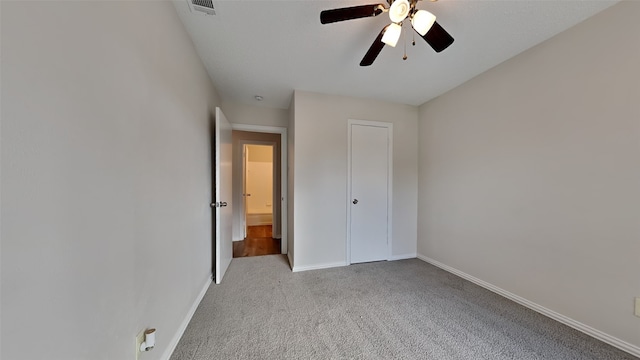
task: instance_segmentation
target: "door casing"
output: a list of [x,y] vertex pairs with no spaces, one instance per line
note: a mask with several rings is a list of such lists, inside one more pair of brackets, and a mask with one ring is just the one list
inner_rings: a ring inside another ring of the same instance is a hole
[[288,228],[287,205],[288,207],[287,192],[288,187],[287,178],[287,171],[288,167],[287,156],[287,128],[281,127],[254,125],[242,124],[232,124],[232,129],[234,130],[251,132],[279,134],[280,136],[280,169],[281,187],[280,191],[281,199],[280,198],[281,206],[281,254],[288,254],[288,245],[287,236]]
[[[275,171],[276,165],[275,159],[277,143],[275,142],[252,140],[239,140],[239,147],[242,154],[242,179],[243,187],[242,191],[243,195],[243,200],[240,205],[242,207],[241,211],[244,215],[242,220],[242,224],[245,230],[244,237],[246,237],[246,232],[247,228],[246,219],[247,212],[246,205],[248,200],[246,196],[247,166],[247,162],[245,150],[247,145],[263,145],[272,147],[273,152],[272,167]],[[273,177],[272,200],[273,204],[281,200],[277,198],[276,190],[277,184],[275,180],[275,172],[273,172],[272,179]],[[273,212],[274,220],[276,214]],[[274,238],[277,234],[273,233]]]

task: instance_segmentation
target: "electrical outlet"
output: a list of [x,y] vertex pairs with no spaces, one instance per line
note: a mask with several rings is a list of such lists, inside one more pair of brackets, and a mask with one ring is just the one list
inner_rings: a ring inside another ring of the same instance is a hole
[[635,300],[635,308],[634,312],[635,316],[636,316],[640,317],[640,297],[636,297]]
[[145,338],[145,333],[146,329],[143,329],[137,334],[135,343],[136,342],[135,347],[136,345],[135,351],[136,357],[135,355],[135,360],[139,360],[140,356],[142,352],[140,350],[141,344],[144,342]]

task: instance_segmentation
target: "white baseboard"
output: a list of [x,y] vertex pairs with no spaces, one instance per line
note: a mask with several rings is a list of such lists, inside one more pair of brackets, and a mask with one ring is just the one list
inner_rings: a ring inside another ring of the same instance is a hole
[[208,289],[212,282],[212,277],[210,276],[204,285],[201,291],[192,305],[183,321],[180,326],[171,340],[168,347],[161,357],[161,359],[169,360],[176,348],[179,341],[183,335],[197,308],[204,297]]
[[390,261],[401,260],[416,258],[418,254],[414,253],[409,253],[411,254],[394,255],[390,256],[388,260]]
[[[330,268],[347,266],[350,265],[346,262],[338,262],[334,263],[330,263],[317,265],[305,266],[300,266],[292,267],[292,272],[299,272],[303,271],[323,269]],[[412,253],[410,254],[394,255],[389,258],[388,261],[402,260],[406,259],[417,258],[416,253]],[[289,259],[291,264],[293,262]]]
[[247,226],[273,225],[273,217],[272,213],[253,213],[251,214],[246,214],[246,222]]
[[329,263],[316,265],[304,266],[299,266],[293,267],[292,272],[299,272],[303,271],[314,270],[330,268],[347,266],[348,265],[344,262],[338,262],[334,263]]
[[417,258],[458,276],[511,300],[539,313],[584,333],[599,340],[618,348],[635,356],[640,357],[640,347],[634,345],[582,323],[526,299],[468,274],[439,262],[423,255],[418,254]]

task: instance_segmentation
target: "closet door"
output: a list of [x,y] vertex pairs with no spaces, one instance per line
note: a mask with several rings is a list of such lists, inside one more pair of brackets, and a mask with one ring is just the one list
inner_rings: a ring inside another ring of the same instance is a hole
[[349,149],[349,208],[348,251],[350,263],[356,263],[387,260],[389,256],[390,225],[391,213],[390,209],[391,169],[391,124],[357,121],[352,121],[349,125],[350,144]]

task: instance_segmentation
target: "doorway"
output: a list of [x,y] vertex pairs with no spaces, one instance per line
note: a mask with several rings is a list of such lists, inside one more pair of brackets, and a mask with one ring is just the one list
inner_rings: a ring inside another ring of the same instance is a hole
[[234,200],[239,206],[234,207],[234,224],[233,235],[234,257],[256,256],[270,254],[287,254],[286,193],[286,129],[282,128],[268,127],[238,124],[233,124],[233,145],[234,157],[233,182]]
[[273,228],[274,210],[273,203],[277,201],[275,197],[275,187],[276,183],[274,173],[276,173],[275,163],[276,143],[262,142],[258,143],[254,142],[248,143],[242,142],[243,166],[242,174],[244,209],[244,239],[234,242],[233,258],[242,257],[281,254],[281,239],[273,237]]

